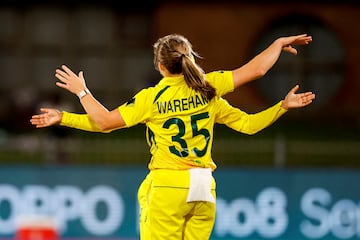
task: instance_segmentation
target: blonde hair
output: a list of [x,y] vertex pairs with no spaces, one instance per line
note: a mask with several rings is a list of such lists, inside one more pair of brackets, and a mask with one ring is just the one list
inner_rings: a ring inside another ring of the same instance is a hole
[[216,91],[214,87],[210,85],[210,83],[206,81],[205,74],[203,70],[200,66],[195,63],[194,57],[200,57],[197,53],[193,51],[191,43],[183,36],[176,34],[172,34],[161,38],[154,44],[154,64],[156,69],[158,70],[158,62],[165,66],[168,71],[172,74],[183,74],[185,81],[189,87],[200,93],[205,99],[209,101],[216,95]]

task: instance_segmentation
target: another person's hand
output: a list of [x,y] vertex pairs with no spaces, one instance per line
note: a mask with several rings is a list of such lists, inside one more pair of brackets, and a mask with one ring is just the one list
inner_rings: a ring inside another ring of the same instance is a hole
[[311,92],[299,93],[297,95],[296,91],[299,89],[299,85],[296,85],[295,87],[290,90],[283,101],[282,106],[284,109],[299,108],[304,107],[312,103],[312,102],[315,98],[315,94]]
[[71,92],[72,93],[77,95],[82,91],[86,89],[87,89],[84,77],[82,71],[80,71],[78,75],[77,75],[65,65],[62,65],[61,69],[56,69],[55,77],[59,80],[61,81],[57,82],[56,81],[56,85]]
[[37,128],[49,127],[50,126],[60,123],[62,118],[62,112],[56,109],[44,108],[40,108],[41,112],[44,112],[42,113],[43,114],[33,115],[30,121],[32,125],[33,125]]
[[292,46],[297,45],[305,45],[309,44],[312,40],[312,37],[307,35],[308,34],[300,34],[302,35],[298,35],[286,37],[282,37],[277,40],[280,41],[281,41],[283,48],[282,46],[282,50],[293,54],[295,55],[297,54],[297,50]]

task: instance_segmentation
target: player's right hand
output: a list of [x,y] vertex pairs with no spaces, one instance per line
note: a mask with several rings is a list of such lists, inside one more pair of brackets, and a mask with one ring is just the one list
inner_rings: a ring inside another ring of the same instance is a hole
[[40,110],[42,113],[37,115],[33,115],[31,119],[30,120],[31,124],[35,126],[36,128],[40,128],[47,127],[60,123],[62,118],[62,112],[56,109],[45,108],[41,108]]

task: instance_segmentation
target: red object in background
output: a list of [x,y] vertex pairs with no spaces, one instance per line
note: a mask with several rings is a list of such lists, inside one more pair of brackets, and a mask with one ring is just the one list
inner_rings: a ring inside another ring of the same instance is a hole
[[58,229],[58,225],[56,223],[55,219],[50,217],[44,216],[33,215],[31,216],[21,216],[17,219],[16,224],[17,222],[17,228],[14,240],[60,240]]
[[55,229],[51,228],[41,227],[23,227],[25,228],[21,228],[16,232],[15,239],[16,240],[59,240],[59,237]]

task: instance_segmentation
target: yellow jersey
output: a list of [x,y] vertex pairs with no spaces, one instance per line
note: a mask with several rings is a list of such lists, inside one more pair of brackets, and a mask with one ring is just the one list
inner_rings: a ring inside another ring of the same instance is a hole
[[126,124],[126,128],[142,123],[147,125],[147,139],[152,157],[148,166],[150,170],[159,169],[175,169],[182,170],[197,167],[202,167],[215,169],[216,166],[212,159],[211,154],[213,139],[213,128],[215,123],[224,124],[231,128],[243,133],[252,134],[266,127],[272,123],[283,114],[286,110],[280,107],[281,102],[270,108],[262,112],[255,114],[248,114],[228,104],[228,102],[220,97],[221,96],[233,90],[233,80],[231,71],[219,71],[206,74],[206,78],[215,88],[218,95],[208,102],[201,94],[188,87],[183,76],[175,77],[164,77],[156,86],[147,88],[140,91],[130,100],[119,107],[118,109]]

